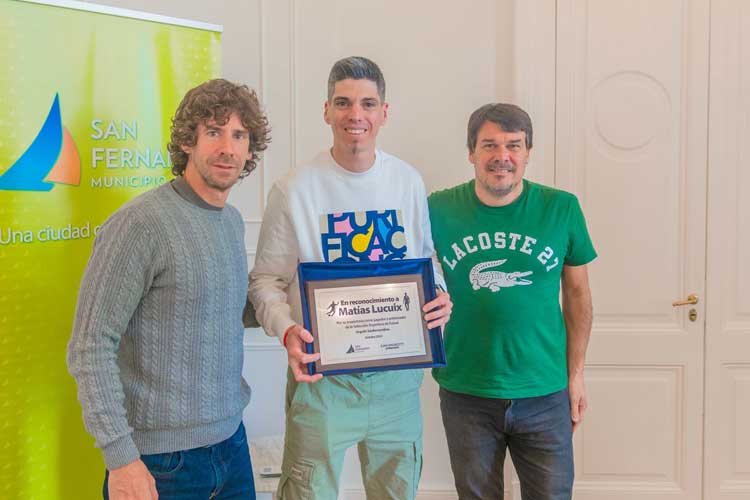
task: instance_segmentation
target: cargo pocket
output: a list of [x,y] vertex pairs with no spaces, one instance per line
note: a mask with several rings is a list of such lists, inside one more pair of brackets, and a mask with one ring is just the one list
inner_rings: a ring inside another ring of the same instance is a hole
[[422,441],[418,440],[413,444],[414,456],[414,475],[412,491],[412,499],[416,498],[418,486],[421,476],[423,464],[422,445]]
[[293,464],[291,468],[288,472],[283,472],[279,482],[278,493],[278,500],[312,500],[314,497],[312,483],[314,468],[314,464],[300,460]]

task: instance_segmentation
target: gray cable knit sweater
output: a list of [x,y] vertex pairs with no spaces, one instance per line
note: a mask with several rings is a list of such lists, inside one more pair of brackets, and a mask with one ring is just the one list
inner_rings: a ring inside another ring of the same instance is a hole
[[85,425],[102,451],[109,470],[130,463],[141,455],[177,451],[218,443],[230,436],[239,426],[243,410],[250,398],[250,389],[242,378],[242,315],[247,293],[247,268],[242,217],[236,209],[228,205],[221,209],[208,205],[193,192],[182,177],[129,201],[108,219],[98,233],[80,288],[72,336],[68,349],[68,368],[77,381]]

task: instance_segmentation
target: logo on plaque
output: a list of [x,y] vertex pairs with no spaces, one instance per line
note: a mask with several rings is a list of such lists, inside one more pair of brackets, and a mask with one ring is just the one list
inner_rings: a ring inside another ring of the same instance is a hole
[[333,300],[329,306],[328,306],[326,314],[330,317],[336,314],[336,308],[338,304],[338,303],[334,301]]

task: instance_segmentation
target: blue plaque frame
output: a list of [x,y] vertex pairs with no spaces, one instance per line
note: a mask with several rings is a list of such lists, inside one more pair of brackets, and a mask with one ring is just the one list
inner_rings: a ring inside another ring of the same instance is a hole
[[[302,311],[304,327],[316,337],[317,332],[313,331],[308,296],[308,285],[312,283],[352,279],[382,278],[390,276],[399,277],[407,275],[420,275],[424,301],[418,305],[421,313],[421,306],[437,297],[433,270],[432,259],[426,258],[386,261],[378,261],[347,263],[329,263],[307,262],[298,264],[298,271]],[[378,365],[376,361],[370,366],[348,368],[337,365],[333,368],[327,369],[318,362],[307,365],[309,375],[317,374],[330,375],[404,369],[428,368],[446,366],[445,350],[440,327],[428,329],[425,343],[429,345],[430,359],[426,361],[396,363],[392,361],[386,365]],[[314,343],[306,343],[306,353],[314,353]]]

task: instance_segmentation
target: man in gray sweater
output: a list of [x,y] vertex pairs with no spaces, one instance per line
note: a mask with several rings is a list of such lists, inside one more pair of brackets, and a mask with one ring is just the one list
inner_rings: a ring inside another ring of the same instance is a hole
[[130,201],[111,216],[98,233],[80,288],[72,337],[68,347],[68,368],[77,381],[85,426],[103,452],[106,468],[104,498],[125,499],[255,499],[252,473],[242,413],[250,398],[250,389],[242,378],[242,316],[247,294],[247,271],[243,219],[237,209],[225,203],[232,185],[252,171],[269,141],[268,124],[254,91],[217,78],[188,91],[173,119],[169,149],[176,179]]

